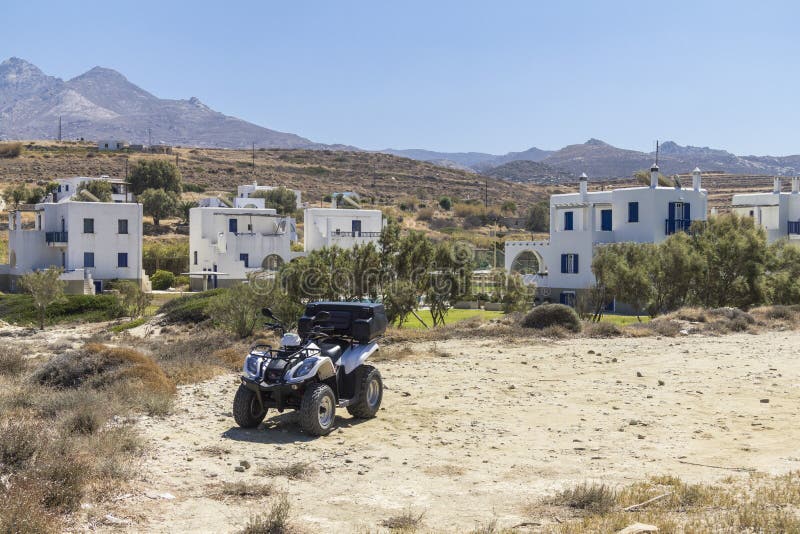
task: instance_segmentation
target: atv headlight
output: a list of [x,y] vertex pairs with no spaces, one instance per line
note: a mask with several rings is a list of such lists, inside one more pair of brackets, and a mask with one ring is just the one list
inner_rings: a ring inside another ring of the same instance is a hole
[[310,357],[305,359],[301,365],[297,368],[293,375],[295,378],[303,376],[307,374],[313,369],[316,364],[318,360],[316,357]]
[[258,356],[253,355],[249,355],[246,359],[243,366],[243,370],[244,374],[248,376],[253,378],[257,378],[259,374],[262,358]]

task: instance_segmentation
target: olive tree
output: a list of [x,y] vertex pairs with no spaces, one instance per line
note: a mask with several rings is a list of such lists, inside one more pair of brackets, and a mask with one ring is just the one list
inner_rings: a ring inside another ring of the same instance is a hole
[[154,225],[159,227],[161,219],[174,215],[178,206],[178,201],[177,194],[173,192],[169,192],[162,189],[151,189],[146,190],[139,196],[139,200],[142,204],[144,214],[152,216]]
[[61,269],[54,267],[29,273],[22,276],[20,280],[20,284],[23,289],[32,295],[34,307],[36,308],[38,317],[40,330],[44,330],[44,325],[48,306],[62,299],[64,295],[64,290],[67,283],[59,279],[61,273]]
[[181,192],[181,175],[180,171],[176,165],[170,161],[165,159],[143,159],[136,162],[136,164],[132,167],[129,180],[131,190],[134,194],[138,195],[149,189],[160,189],[169,192],[173,192],[177,194]]

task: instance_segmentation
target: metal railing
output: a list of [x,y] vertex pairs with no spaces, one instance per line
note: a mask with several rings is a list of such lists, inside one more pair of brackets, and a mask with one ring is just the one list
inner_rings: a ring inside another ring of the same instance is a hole
[[382,232],[334,232],[330,235],[333,237],[380,237]]
[[68,232],[64,231],[62,232],[45,232],[46,243],[50,244],[53,243],[68,243]]
[[665,219],[665,235],[671,235],[680,231],[685,232],[689,231],[693,221],[689,219]]

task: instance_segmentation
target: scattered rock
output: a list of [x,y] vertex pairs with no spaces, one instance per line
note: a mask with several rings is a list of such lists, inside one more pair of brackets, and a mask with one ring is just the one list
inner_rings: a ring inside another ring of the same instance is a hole
[[760,399],[760,403],[764,403],[765,404],[770,402],[771,401],[767,398],[762,398],[764,399]]
[[658,386],[663,386],[665,385],[665,381],[663,380],[658,380]]
[[640,371],[637,371],[636,374],[636,376],[640,378],[644,376],[643,375]]
[[249,461],[245,460],[241,460],[239,465],[245,469],[250,469],[251,465]]
[[244,472],[245,470],[246,469],[242,466],[237,466],[233,469],[237,472]]

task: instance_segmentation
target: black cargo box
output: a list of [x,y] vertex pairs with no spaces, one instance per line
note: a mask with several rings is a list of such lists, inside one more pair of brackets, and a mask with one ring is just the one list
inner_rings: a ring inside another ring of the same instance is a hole
[[385,333],[388,323],[383,304],[375,303],[349,302],[315,302],[307,305],[304,315],[300,318],[298,326],[298,334],[305,339],[313,327],[313,318],[319,311],[327,311],[330,315],[330,320],[318,324],[324,327],[333,327],[334,331],[329,335],[349,337],[354,339],[360,343],[368,343]]

